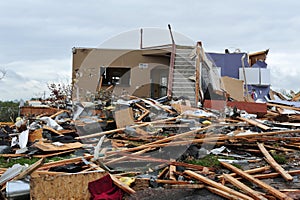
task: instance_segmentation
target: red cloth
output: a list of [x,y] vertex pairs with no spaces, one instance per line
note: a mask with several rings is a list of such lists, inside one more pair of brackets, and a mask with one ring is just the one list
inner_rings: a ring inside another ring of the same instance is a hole
[[107,174],[107,175],[97,180],[88,183],[88,188],[91,194],[91,200],[122,200],[123,195],[122,190],[115,185],[112,180],[109,174]]

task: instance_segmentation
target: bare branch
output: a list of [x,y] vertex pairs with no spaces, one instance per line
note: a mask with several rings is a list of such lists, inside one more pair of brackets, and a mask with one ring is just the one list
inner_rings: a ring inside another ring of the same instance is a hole
[[6,70],[2,69],[0,69],[0,80],[1,80],[6,76],[7,72]]

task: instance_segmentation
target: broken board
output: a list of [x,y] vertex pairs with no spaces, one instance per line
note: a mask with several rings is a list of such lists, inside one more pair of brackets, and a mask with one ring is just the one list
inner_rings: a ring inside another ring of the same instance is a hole
[[119,110],[115,112],[115,119],[117,127],[118,128],[123,128],[129,125],[133,125],[134,124],[133,113],[132,108],[128,108],[120,110]]
[[34,146],[42,150],[43,151],[47,151],[45,152],[52,151],[63,151],[79,148],[83,147],[83,144],[79,142],[71,143],[65,143],[61,146],[56,146],[51,143],[47,143],[40,141],[36,143],[35,142]]
[[243,81],[241,80],[235,79],[230,77],[224,76],[225,77],[221,77],[222,85],[225,88],[223,88],[230,96],[232,98],[237,101],[244,101],[244,96]]

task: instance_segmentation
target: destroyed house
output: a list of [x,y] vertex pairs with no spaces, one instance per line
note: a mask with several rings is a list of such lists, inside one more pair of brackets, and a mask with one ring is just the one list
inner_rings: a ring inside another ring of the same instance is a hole
[[218,69],[219,75],[223,77],[226,76],[237,79],[242,80],[244,83],[245,92],[244,96],[247,96],[247,90],[249,96],[253,90],[256,94],[256,99],[261,99],[265,100],[264,96],[268,96],[270,89],[270,69],[267,68],[267,64],[265,61],[269,50],[262,51],[249,54],[238,51],[231,54],[227,49],[224,53],[207,53],[207,56],[214,62]]
[[116,49],[94,48],[73,48],[73,68],[72,72],[73,84],[73,99],[84,100],[92,100],[95,94],[102,90],[113,89],[113,93],[117,95],[127,94],[139,97],[154,98],[154,99],[166,96],[179,97],[183,97],[190,100],[193,105],[202,100],[203,100],[203,94],[209,86],[214,89],[219,89],[219,79],[217,75],[216,69],[213,64],[206,56],[200,42],[193,46],[187,46],[179,45],[174,43],[160,46],[136,49]]

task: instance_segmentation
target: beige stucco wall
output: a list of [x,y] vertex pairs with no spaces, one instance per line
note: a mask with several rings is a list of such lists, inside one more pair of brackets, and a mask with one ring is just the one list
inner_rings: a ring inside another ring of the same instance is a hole
[[[100,76],[100,66],[108,67],[126,67],[131,68],[130,75],[130,86],[115,86],[114,91],[118,96],[124,89],[130,94],[142,97],[150,97],[151,93],[150,82],[159,82],[155,76],[159,76],[159,69],[161,69],[165,72],[169,66],[169,58],[166,53],[160,54],[143,56],[146,50],[125,50],[103,49],[81,48],[73,49],[73,66],[72,75],[74,87],[74,93],[79,92],[81,99],[89,93],[95,93]],[[139,63],[147,63],[147,68],[140,68]],[[156,69],[152,75],[155,77],[151,77],[151,70]]]

